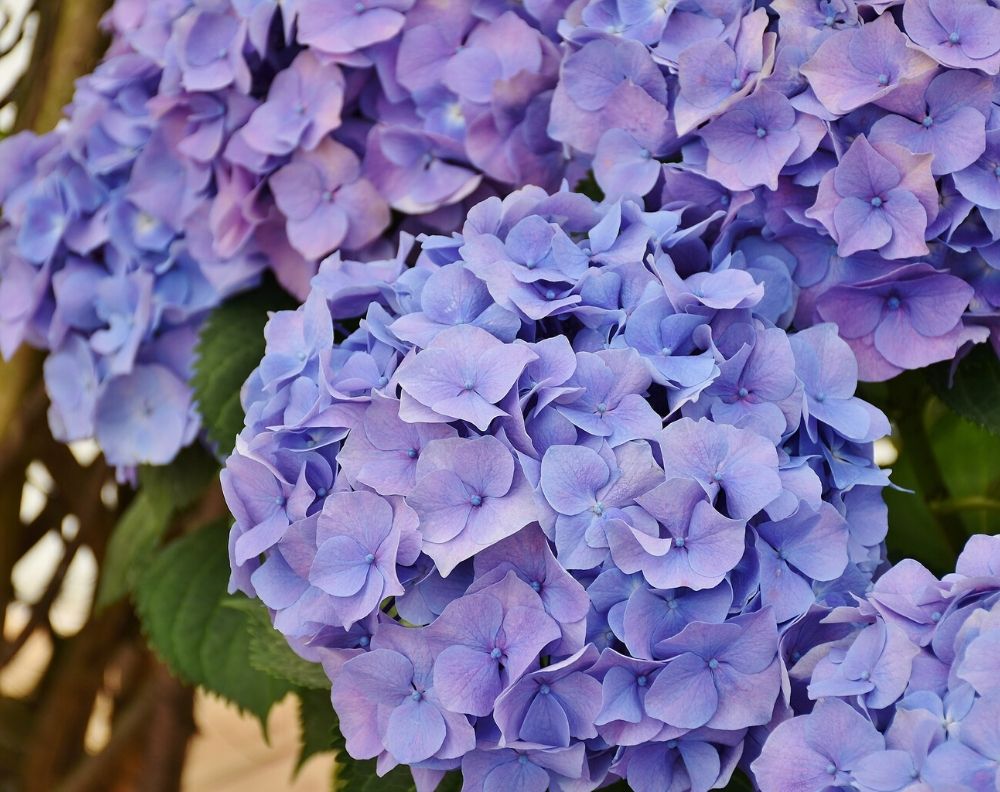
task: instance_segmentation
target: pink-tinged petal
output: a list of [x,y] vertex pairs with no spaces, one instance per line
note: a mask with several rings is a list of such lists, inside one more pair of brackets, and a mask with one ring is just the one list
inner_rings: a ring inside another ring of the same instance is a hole
[[876,208],[867,200],[850,196],[841,201],[834,210],[833,217],[838,239],[838,255],[846,257],[863,250],[877,250],[888,244],[893,239],[893,229],[882,208]]
[[335,203],[322,201],[315,212],[305,219],[299,220],[289,220],[286,227],[289,241],[295,249],[308,259],[318,260],[341,245],[348,231],[348,218],[343,209]]

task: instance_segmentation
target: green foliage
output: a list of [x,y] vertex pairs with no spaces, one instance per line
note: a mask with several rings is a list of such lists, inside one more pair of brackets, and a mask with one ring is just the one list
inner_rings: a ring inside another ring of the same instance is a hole
[[225,604],[232,599],[226,593],[229,571],[227,557],[227,531],[225,522],[217,522],[174,542],[155,558],[138,580],[135,593],[137,609],[150,645],[179,678],[223,697],[256,716],[264,727],[269,709],[293,688],[290,683],[259,670],[247,662],[251,640],[248,614]]
[[220,458],[232,451],[236,435],[242,430],[244,417],[240,399],[242,385],[260,361],[265,347],[263,332],[270,311],[295,308],[296,302],[271,280],[258,288],[227,301],[214,310],[202,327],[197,347],[197,357],[192,385],[207,436],[216,445]]
[[299,718],[301,730],[300,741],[300,750],[295,769],[296,774],[310,758],[321,753],[335,750],[343,753],[344,743],[338,727],[338,720],[332,707],[329,691],[315,690],[298,690],[299,706]]
[[139,492],[119,520],[110,537],[106,551],[94,604],[99,609],[104,608],[125,596],[133,590],[139,573],[148,565],[169,524],[171,513],[154,507],[153,500],[147,492]]
[[330,682],[321,665],[304,660],[291,649],[283,636],[273,628],[266,609],[259,601],[234,596],[223,604],[245,614],[249,638],[249,663],[258,670],[298,687],[326,691],[327,707],[330,707],[329,696]]
[[944,362],[928,369],[928,380],[939,397],[959,415],[995,434],[1000,435],[1000,360],[990,344],[979,344],[958,365],[952,381],[950,381],[951,361]]
[[166,466],[144,466],[140,471],[141,488],[115,527],[109,540],[96,597],[97,609],[104,608],[132,592],[139,574],[150,563],[168,528],[174,515],[191,506],[217,479],[218,464],[200,445],[196,444],[183,450],[174,462]]
[[208,487],[216,482],[219,467],[218,463],[205,449],[201,444],[195,443],[181,451],[175,460],[168,466],[143,466],[139,472],[140,483],[143,492],[147,494],[154,509],[160,512],[171,513],[182,511],[195,503]]

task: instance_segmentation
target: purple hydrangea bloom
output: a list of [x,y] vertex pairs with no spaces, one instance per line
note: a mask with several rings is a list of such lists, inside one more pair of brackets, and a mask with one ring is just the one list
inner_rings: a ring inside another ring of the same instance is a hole
[[911,154],[895,143],[872,144],[863,136],[859,136],[844,155],[837,167],[826,174],[820,184],[816,202],[805,214],[820,221],[838,244],[838,255],[845,256],[867,250],[876,250],[888,260],[923,255],[929,251],[923,239],[927,226],[937,215],[937,198],[930,167],[931,156]]
[[[863,591],[880,559],[885,513],[871,504],[886,478],[873,466],[869,449],[885,419],[853,397],[858,373],[847,362],[817,374],[815,359],[851,355],[844,341],[829,352],[831,325],[806,334],[798,346],[758,310],[774,311],[740,253],[716,267],[703,241],[708,225],[684,226],[681,212],[648,212],[628,197],[599,204],[579,194],[527,188],[474,206],[458,236],[421,236],[419,255],[405,243],[398,258],[361,265],[336,256],[324,263],[305,306],[270,319],[265,357],[245,388],[246,425],[223,478],[236,521],[231,534],[232,587],[260,598],[273,610],[274,626],[328,669],[352,754],[406,764],[429,786],[460,761],[466,786],[589,789],[623,777],[645,789],[707,787],[729,779],[750,728],[763,728],[783,704],[780,635],[799,616]],[[808,410],[826,387],[848,415]],[[404,714],[426,732],[405,745]],[[342,339],[330,332],[363,313],[362,321]],[[371,503],[348,513],[349,498]],[[475,747],[465,741],[474,717]]]

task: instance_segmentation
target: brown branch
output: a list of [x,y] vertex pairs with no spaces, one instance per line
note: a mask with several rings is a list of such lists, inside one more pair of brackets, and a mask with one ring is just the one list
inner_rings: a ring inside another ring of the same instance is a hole
[[0,647],[0,670],[8,665],[36,631],[40,629],[50,630],[49,611],[60,593],[66,576],[80,546],[79,536],[73,540],[64,544],[63,554],[53,573],[41,597],[31,605],[31,612],[27,623],[12,641],[3,643]]

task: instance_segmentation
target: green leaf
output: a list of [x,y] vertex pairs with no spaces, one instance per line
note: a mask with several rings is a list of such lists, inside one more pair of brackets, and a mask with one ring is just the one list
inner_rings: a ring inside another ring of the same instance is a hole
[[378,777],[375,760],[356,761],[344,754],[338,757],[334,788],[338,792],[416,792],[416,787],[409,769],[404,765],[398,766],[384,776]]
[[300,741],[300,749],[295,768],[295,775],[299,772],[304,764],[313,756],[328,751],[344,751],[344,741],[339,731],[338,720],[332,706],[329,692],[318,690],[302,690],[297,692],[299,700],[299,718],[301,730]]
[[175,541],[159,554],[138,579],[136,587],[136,607],[150,645],[179,678],[223,697],[256,716],[264,727],[269,709],[292,689],[292,685],[255,668],[247,661],[251,639],[247,614],[224,604],[231,599],[226,592],[229,569],[227,558],[227,525],[220,521]]
[[164,466],[143,466],[139,473],[142,490],[148,494],[154,508],[159,512],[174,513],[181,511],[192,505],[208,487],[217,481],[218,463],[205,449],[201,444],[196,443],[182,450],[171,464]]
[[251,665],[258,670],[302,688],[329,691],[331,684],[321,665],[303,659],[292,650],[283,636],[273,628],[266,608],[258,601],[239,596],[227,600],[224,604],[245,614],[250,641],[248,658]]
[[124,597],[133,590],[138,576],[149,563],[169,524],[170,512],[153,507],[153,500],[147,492],[141,490],[132,501],[112,531],[102,566],[95,602],[96,609],[102,609]]
[[242,430],[244,415],[239,396],[243,384],[259,363],[265,348],[263,332],[269,312],[295,308],[297,303],[271,280],[258,288],[227,301],[213,311],[202,327],[196,351],[195,371],[192,382],[199,411],[208,437],[217,447],[219,455],[224,457],[232,450],[235,437]]
[[938,395],[950,408],[963,417],[995,434],[1000,434],[1000,360],[990,344],[978,344],[958,365],[953,380],[949,383],[951,360],[927,369],[927,378]]

